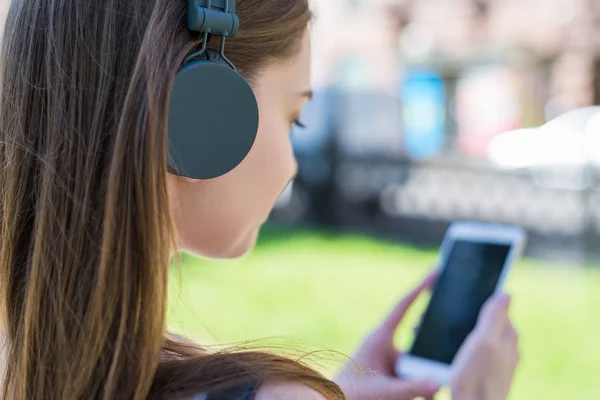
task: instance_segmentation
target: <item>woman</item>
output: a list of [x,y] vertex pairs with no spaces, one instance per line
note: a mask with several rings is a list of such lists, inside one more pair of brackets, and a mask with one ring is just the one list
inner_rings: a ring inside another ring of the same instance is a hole
[[[168,268],[172,255],[178,250],[189,250],[206,257],[229,258],[241,256],[254,246],[258,231],[280,193],[297,171],[288,135],[309,95],[310,42],[307,28],[311,17],[306,0],[238,0],[237,9],[241,24],[237,37],[228,40],[227,55],[251,85],[258,101],[260,117],[259,133],[250,153],[236,169],[218,179],[196,180],[170,174],[167,169],[166,121],[171,87],[185,58],[201,45],[202,38],[186,29],[187,3],[183,0],[105,0],[101,2],[74,0],[13,0],[3,40],[0,122],[1,282],[5,370],[2,389],[4,399],[184,399],[203,396],[222,399],[246,395],[260,399],[291,398],[409,399],[418,396],[432,397],[438,388],[425,382],[405,382],[393,376],[393,365],[398,354],[393,345],[393,333],[411,302],[430,284],[430,278],[409,295],[370,336],[357,354],[355,363],[377,373],[370,375],[347,366],[335,384],[297,361],[261,352],[210,352],[165,332]],[[489,302],[474,333],[460,352],[451,387],[455,399],[505,399],[517,361],[516,336],[508,318],[506,296],[498,296]]]

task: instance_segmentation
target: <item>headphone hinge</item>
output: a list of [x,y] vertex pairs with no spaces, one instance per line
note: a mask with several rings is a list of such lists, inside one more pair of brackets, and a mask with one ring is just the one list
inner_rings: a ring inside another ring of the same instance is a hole
[[[235,13],[235,0],[188,0],[188,28],[193,31],[204,33],[209,33],[216,36],[233,37],[237,34],[239,27],[239,18]],[[224,12],[227,7],[229,12]]]

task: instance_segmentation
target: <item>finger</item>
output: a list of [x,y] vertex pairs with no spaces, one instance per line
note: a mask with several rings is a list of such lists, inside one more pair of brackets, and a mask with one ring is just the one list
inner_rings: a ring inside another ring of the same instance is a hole
[[504,350],[507,354],[511,354],[515,362],[517,362],[520,360],[519,341],[519,336],[517,332],[512,323],[508,323],[504,333],[504,340],[505,346]]
[[509,344],[509,345],[513,346],[517,346],[518,344],[519,337],[517,332],[513,324],[509,322],[505,327],[504,336]]
[[504,333],[504,330],[510,321],[508,317],[508,310],[510,302],[510,296],[505,293],[497,293],[489,298],[484,305],[480,313],[479,322],[482,327],[483,328],[493,332],[491,333]]
[[504,332],[504,330],[509,321],[508,316],[508,310],[510,301],[510,297],[505,293],[500,293],[491,297],[484,306],[481,311],[478,323],[478,330],[483,334],[490,337],[499,338]]
[[388,383],[380,386],[376,393],[372,393],[374,398],[396,399],[432,398],[440,389],[440,385],[433,381],[405,381],[397,379],[388,381]]
[[381,328],[391,332],[394,332],[410,307],[422,292],[432,287],[438,275],[438,271],[434,271],[425,278],[422,282],[400,301],[384,321]]
[[424,280],[426,290],[432,290],[435,286],[438,280],[439,276],[441,272],[439,268],[436,267],[430,272]]
[[398,360],[403,357],[403,353],[394,347],[392,346],[389,351],[385,351],[382,356],[381,365],[382,370],[386,372],[388,376],[392,377],[396,376],[396,367]]

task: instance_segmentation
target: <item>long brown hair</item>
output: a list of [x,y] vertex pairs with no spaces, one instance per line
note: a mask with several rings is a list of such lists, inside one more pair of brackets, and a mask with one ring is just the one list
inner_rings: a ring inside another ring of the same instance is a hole
[[[235,386],[247,380],[290,379],[303,382],[331,398],[343,397],[338,387],[300,362],[261,352],[228,352],[208,353],[165,334],[168,266],[174,246],[174,228],[170,216],[167,192],[166,119],[170,88],[183,59],[200,44],[201,39],[186,28],[186,0],[14,0],[7,19],[1,54],[0,147],[0,303],[7,346],[3,355],[6,368],[3,384],[3,399],[113,399],[176,398]],[[298,51],[300,39],[310,17],[307,0],[238,0],[237,10],[241,20],[239,36],[228,41],[227,55],[250,81],[268,60],[285,58]]]

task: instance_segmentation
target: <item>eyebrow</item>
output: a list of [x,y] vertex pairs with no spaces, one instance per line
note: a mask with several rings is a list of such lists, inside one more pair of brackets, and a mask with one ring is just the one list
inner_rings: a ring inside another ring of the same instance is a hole
[[308,90],[303,92],[299,95],[302,97],[305,97],[309,99],[309,100],[313,100],[312,99],[314,95],[314,94],[313,90]]

